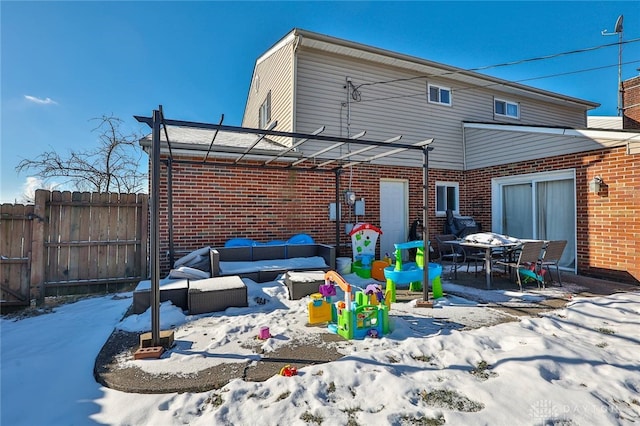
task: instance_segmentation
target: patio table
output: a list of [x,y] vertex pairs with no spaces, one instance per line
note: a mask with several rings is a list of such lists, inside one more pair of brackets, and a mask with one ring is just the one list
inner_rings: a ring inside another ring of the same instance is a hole
[[484,269],[485,277],[487,284],[487,289],[490,290],[491,288],[491,259],[493,259],[493,250],[500,249],[502,250],[507,249],[512,249],[519,246],[521,243],[502,243],[496,244],[480,243],[476,243],[468,241],[460,241],[460,246],[479,248],[484,249]]
[[461,246],[475,248],[480,248],[485,250],[485,254],[484,258],[485,264],[485,277],[486,281],[487,289],[491,289],[491,268],[492,252],[497,249],[503,250],[506,249],[512,249],[520,245],[520,242],[510,242],[492,243],[474,242],[463,240],[459,240],[455,242]]

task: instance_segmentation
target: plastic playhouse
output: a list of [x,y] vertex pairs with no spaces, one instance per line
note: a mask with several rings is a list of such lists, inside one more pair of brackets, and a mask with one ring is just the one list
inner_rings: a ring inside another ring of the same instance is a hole
[[[384,270],[384,274],[386,281],[386,289],[392,302],[396,302],[396,286],[399,284],[403,285],[408,283],[410,291],[421,291],[424,275],[424,261],[425,257],[424,242],[420,240],[394,244],[395,248],[395,265],[388,266]],[[442,266],[436,263],[428,262],[428,268],[429,284],[432,289],[434,298],[443,297],[441,281]],[[402,250],[414,249],[416,249],[416,262],[402,262]]]
[[362,278],[371,278],[371,274],[372,264],[375,258],[376,245],[379,236],[383,232],[377,227],[367,223],[357,223],[353,228],[349,234],[351,236],[353,257],[352,271]]
[[[310,296],[311,300],[308,305],[309,323],[314,324],[327,322],[329,331],[340,335],[346,339],[362,339],[366,337],[378,337],[389,333],[389,294],[384,295],[380,285],[370,285],[363,291],[358,291],[352,296],[352,287],[335,271],[325,272],[325,284],[319,287],[320,293],[315,293]],[[333,302],[332,298],[337,294],[335,287],[336,283],[344,293],[344,300]]]

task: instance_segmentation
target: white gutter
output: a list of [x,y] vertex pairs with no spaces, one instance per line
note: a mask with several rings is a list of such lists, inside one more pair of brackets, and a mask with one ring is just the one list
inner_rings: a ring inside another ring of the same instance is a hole
[[479,123],[463,123],[463,129],[479,129],[488,130],[507,131],[523,133],[533,133],[555,135],[581,137],[586,137],[592,139],[605,139],[624,142],[631,142],[640,141],[640,133],[634,132],[610,130],[570,129],[572,128],[554,128],[538,126],[521,126]]

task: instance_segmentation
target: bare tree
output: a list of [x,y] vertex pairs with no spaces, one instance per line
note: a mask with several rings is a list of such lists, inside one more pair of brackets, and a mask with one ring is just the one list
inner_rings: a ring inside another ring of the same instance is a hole
[[35,171],[35,175],[45,182],[49,179],[59,177],[66,178],[68,182],[73,184],[76,190],[83,191],[108,192],[138,192],[146,189],[146,175],[138,170],[142,155],[142,151],[138,144],[139,135],[133,134],[126,135],[121,132],[122,120],[112,116],[91,119],[99,122],[98,126],[91,131],[99,132],[98,147],[83,151],[70,151],[66,157],[53,150],[42,153],[34,159],[23,159],[16,167],[17,172],[29,170]]

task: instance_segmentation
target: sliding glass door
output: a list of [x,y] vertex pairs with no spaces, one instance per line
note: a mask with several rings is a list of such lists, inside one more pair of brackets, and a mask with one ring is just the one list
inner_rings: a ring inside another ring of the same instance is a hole
[[533,213],[532,187],[531,183],[504,185],[502,189],[503,202],[502,203],[502,223],[503,227],[502,232],[507,235],[515,236],[519,238],[534,238],[533,223],[532,219]]
[[566,171],[513,176],[494,179],[492,183],[493,215],[493,229],[501,233],[519,238],[551,240],[568,240],[567,246],[560,263],[564,267],[575,271],[576,233],[575,179],[574,170]]

